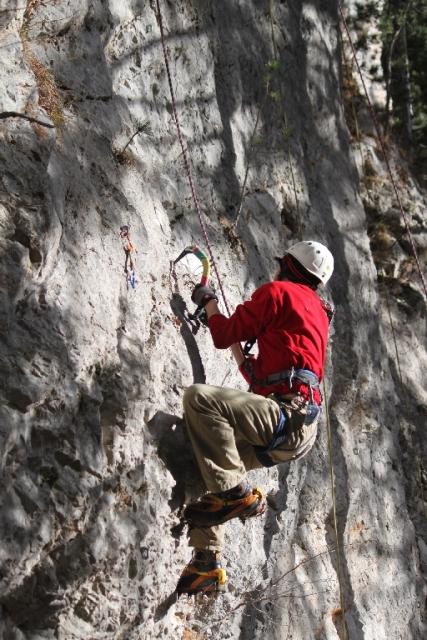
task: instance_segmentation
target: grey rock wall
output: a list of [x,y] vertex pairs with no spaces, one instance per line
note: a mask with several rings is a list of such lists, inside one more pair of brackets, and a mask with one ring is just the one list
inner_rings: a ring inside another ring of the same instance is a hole
[[[49,127],[18,117],[0,119],[1,346],[0,636],[8,640],[180,638],[287,638],[296,640],[345,638],[338,583],[340,572],[348,634],[352,640],[423,638],[423,570],[426,561],[425,486],[425,381],[424,306],[409,250],[374,142],[366,138],[377,178],[364,190],[364,174],[345,122],[341,95],[337,6],[335,2],[191,1],[161,2],[178,109],[209,236],[229,304],[233,307],[273,274],[273,256],[301,237],[323,240],[334,252],[337,268],[329,292],[337,310],[330,350],[326,388],[332,432],[340,554],[336,554],[325,422],[313,452],[302,462],[251,474],[251,480],[270,493],[266,519],[228,525],[225,561],[229,575],[228,592],[216,599],[173,599],[174,586],[189,555],[179,513],[182,503],[202,490],[182,424],[181,396],[185,387],[196,381],[245,388],[228,353],[215,351],[205,328],[194,335],[184,318],[186,304],[191,312],[191,277],[181,265],[173,275],[169,264],[188,243],[205,244],[188,186],[173,120],[154,1],[78,0],[17,3],[0,4],[1,113],[15,111],[54,126]],[[424,261],[426,228],[423,196],[408,176],[403,180],[412,228]],[[139,282],[136,290],[127,288],[118,226],[131,223]],[[248,157],[250,166],[239,225],[234,226]],[[399,339],[399,372],[388,316]],[[391,253],[384,248],[384,231],[393,237]],[[143,123],[148,123],[126,148],[127,142]],[[259,127],[252,136],[260,105]]]

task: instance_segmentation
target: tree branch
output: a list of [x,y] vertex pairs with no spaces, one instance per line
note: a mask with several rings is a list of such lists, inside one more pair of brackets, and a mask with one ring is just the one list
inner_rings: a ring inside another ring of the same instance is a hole
[[33,123],[49,128],[55,128],[55,125],[47,122],[42,121],[36,118],[34,118],[25,114],[20,113],[11,111],[0,112],[0,119],[15,118],[21,118]]

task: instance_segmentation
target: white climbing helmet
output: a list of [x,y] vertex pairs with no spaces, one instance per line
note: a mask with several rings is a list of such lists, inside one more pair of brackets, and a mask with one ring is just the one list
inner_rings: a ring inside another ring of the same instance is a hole
[[301,241],[291,246],[286,253],[294,257],[307,271],[315,276],[325,285],[332,275],[334,268],[334,260],[333,256],[327,247],[320,243],[315,241]]

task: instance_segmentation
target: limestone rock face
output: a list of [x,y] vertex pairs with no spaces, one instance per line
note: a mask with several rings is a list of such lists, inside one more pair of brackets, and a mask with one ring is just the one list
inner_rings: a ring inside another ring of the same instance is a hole
[[[427,560],[424,488],[426,484],[424,299],[410,245],[373,138],[367,139],[363,162],[351,140],[342,105],[337,5],[331,0],[284,2],[180,0],[160,3],[178,113],[204,220],[228,304],[232,309],[272,275],[275,255],[300,238],[323,240],[334,253],[337,268],[328,292],[336,307],[325,391],[329,409],[340,553],[334,531],[326,419],[313,450],[302,462],[250,474],[251,480],[269,493],[268,515],[253,522],[228,524],[224,560],[229,576],[228,590],[216,599],[172,598],[178,576],[190,556],[179,515],[182,504],[202,491],[182,422],[181,398],[184,388],[196,381],[245,388],[229,354],[214,350],[207,328],[194,335],[185,317],[195,276],[179,264],[173,273],[170,262],[191,242],[207,246],[190,192],[174,122],[154,0],[68,0],[1,3],[0,111],[27,116],[0,117],[1,385],[0,432],[0,637],[7,640],[201,638],[345,638],[344,615],[351,640],[414,639],[423,637],[423,577]],[[399,172],[410,224],[422,261],[427,251],[425,203],[411,177]],[[126,281],[119,226],[131,224],[138,282],[134,290]]]

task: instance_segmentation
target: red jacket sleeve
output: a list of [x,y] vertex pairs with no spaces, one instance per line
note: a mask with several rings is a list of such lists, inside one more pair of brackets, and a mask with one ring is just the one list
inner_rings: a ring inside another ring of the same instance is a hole
[[245,341],[258,336],[261,332],[265,330],[274,317],[276,307],[276,303],[271,290],[271,283],[267,283],[256,290],[250,300],[238,305],[235,312],[228,318],[221,314],[212,315],[209,321],[209,326],[215,347],[220,349],[224,349],[229,347],[236,342]]

